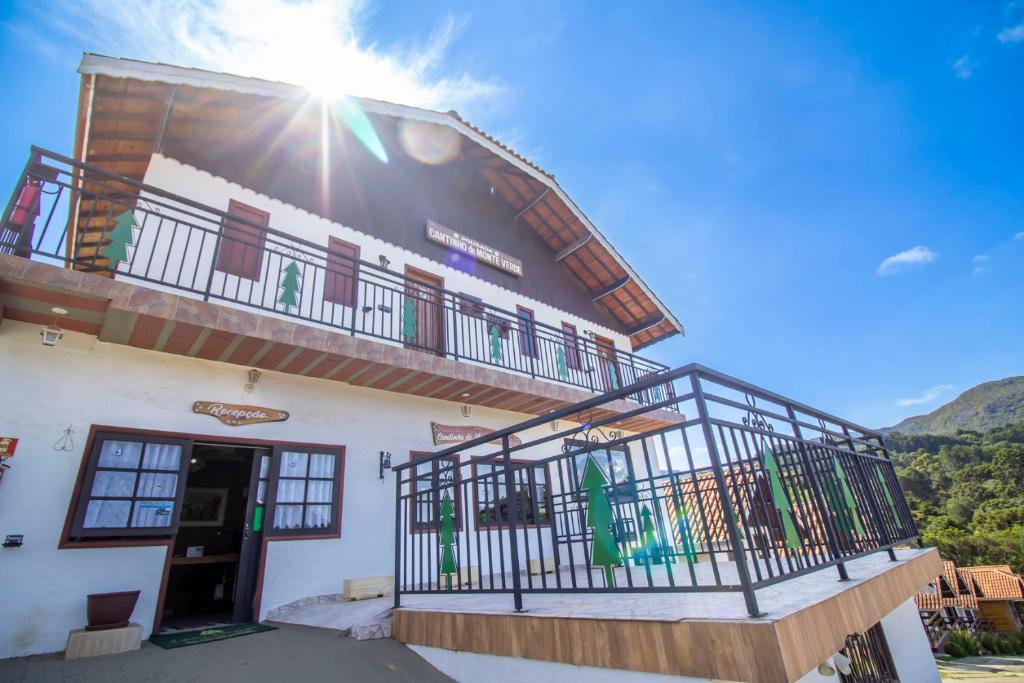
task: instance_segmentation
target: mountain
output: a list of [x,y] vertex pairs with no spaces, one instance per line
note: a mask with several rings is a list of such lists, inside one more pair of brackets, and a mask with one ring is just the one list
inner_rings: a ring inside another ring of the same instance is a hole
[[910,434],[953,434],[960,430],[971,430],[983,432],[993,428],[1024,420],[1024,376],[1016,376],[980,384],[966,391],[955,399],[927,414],[908,418],[883,431]]

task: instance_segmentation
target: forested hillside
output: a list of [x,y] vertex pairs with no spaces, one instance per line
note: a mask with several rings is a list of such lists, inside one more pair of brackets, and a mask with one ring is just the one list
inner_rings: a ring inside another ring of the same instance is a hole
[[985,431],[1024,420],[1024,376],[1016,376],[980,384],[966,391],[952,401],[927,414],[908,418],[886,431],[899,432],[905,434],[954,434],[960,430]]
[[926,544],[937,546],[943,557],[962,565],[1009,563],[1018,572],[1024,571],[1024,421],[983,432],[962,431],[949,435],[890,433],[887,439],[900,480]]

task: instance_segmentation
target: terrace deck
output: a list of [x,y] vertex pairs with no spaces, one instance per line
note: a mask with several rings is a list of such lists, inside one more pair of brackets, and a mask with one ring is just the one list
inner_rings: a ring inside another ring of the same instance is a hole
[[[847,562],[850,582],[838,582],[835,569],[823,569],[757,590],[757,599],[765,615],[755,620],[747,615],[742,595],[738,592],[573,594],[526,594],[524,613],[513,613],[510,594],[454,592],[441,595],[403,595],[401,608],[393,613],[393,635],[402,642],[446,649],[647,672],[755,682],[795,681],[842,647],[848,634],[867,630],[933,578],[941,567],[936,550],[900,549],[893,563],[883,551]],[[735,569],[733,563],[720,562],[724,582]],[[710,571],[710,563],[700,563],[701,571]],[[616,580],[625,580],[621,567]]]

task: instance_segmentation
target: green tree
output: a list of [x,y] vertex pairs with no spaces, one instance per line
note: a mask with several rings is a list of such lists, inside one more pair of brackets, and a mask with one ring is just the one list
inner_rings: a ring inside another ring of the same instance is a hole
[[838,479],[842,496],[842,501],[846,508],[848,516],[852,521],[854,530],[862,537],[865,533],[858,511],[856,502],[844,468],[838,458],[834,458],[834,462],[837,479]]
[[607,366],[608,370],[608,376],[610,385],[612,390],[616,390],[620,388],[616,367],[614,362],[608,362]]
[[458,572],[454,549],[456,542],[453,521],[455,514],[454,506],[447,490],[443,496],[439,510],[440,520],[440,532],[439,536],[440,552],[440,574],[446,577],[447,589],[451,590],[453,585],[452,576]]
[[497,323],[492,323],[489,331],[490,345],[490,352],[492,363],[502,363],[502,346],[500,333]]
[[406,343],[411,344],[415,342],[417,335],[417,319],[416,300],[414,296],[410,295],[406,295],[403,305],[402,330],[402,335]]
[[102,255],[107,258],[111,268],[116,269],[119,262],[128,262],[128,246],[134,246],[134,230],[137,226],[133,214],[129,209],[115,217],[115,226],[108,235],[109,243],[103,250]]
[[556,361],[557,371],[560,378],[565,379],[568,377],[568,370],[565,350],[561,346],[557,347],[555,352],[556,356]]
[[642,541],[642,547],[641,551],[645,561],[649,561],[655,564],[662,564],[662,554],[663,554],[655,533],[655,526],[652,519],[652,513],[646,504],[642,507],[641,514],[641,522],[640,526]]
[[763,451],[764,467],[768,475],[772,502],[778,514],[786,544],[790,549],[797,549],[801,547],[801,541],[794,522],[790,504],[785,492],[781,479],[779,465],[771,448],[766,446]]
[[587,493],[588,507],[586,517],[586,525],[593,530],[593,539],[591,551],[591,566],[603,566],[607,588],[616,586],[612,567],[623,563],[613,532],[614,514],[605,491],[609,483],[604,473],[592,456],[588,456],[583,475],[581,486]]
[[282,291],[277,302],[284,306],[287,313],[290,308],[298,306],[298,296],[300,291],[299,274],[299,269],[295,261],[291,261],[283,270],[284,275],[280,287]]

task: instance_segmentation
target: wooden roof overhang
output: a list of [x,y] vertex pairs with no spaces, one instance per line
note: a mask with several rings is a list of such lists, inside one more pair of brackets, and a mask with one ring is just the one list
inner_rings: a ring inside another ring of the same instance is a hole
[[[86,54],[79,69],[82,75],[74,158],[135,180],[143,180],[152,154],[158,152],[169,139],[186,140],[192,144],[216,147],[225,134],[259,135],[265,126],[280,120],[282,106],[297,109],[310,102],[308,92],[295,86],[199,70]],[[554,180],[552,176],[452,112],[444,113],[359,98],[358,103],[370,118],[410,119],[453,128],[462,135],[461,160],[473,166],[552,250],[552,257],[563,264],[585,285],[592,297],[612,314],[629,337],[634,351],[685,330],[676,317],[667,309]],[[77,206],[75,225],[79,256],[91,257],[111,217],[95,215],[95,207],[84,202]],[[314,212],[316,207],[300,207]]]
[[[69,311],[58,320],[61,328],[96,336],[99,340],[137,348],[339,382],[359,386],[540,416],[594,397],[591,392],[497,369],[455,360],[307,324],[204,301],[140,285],[0,253],[0,318],[45,325],[55,322],[51,307],[58,306]],[[641,432],[681,423],[684,417],[675,411],[653,410],[615,420],[617,416],[636,411],[639,404],[619,399],[594,410],[593,420],[611,419],[610,428]]]

